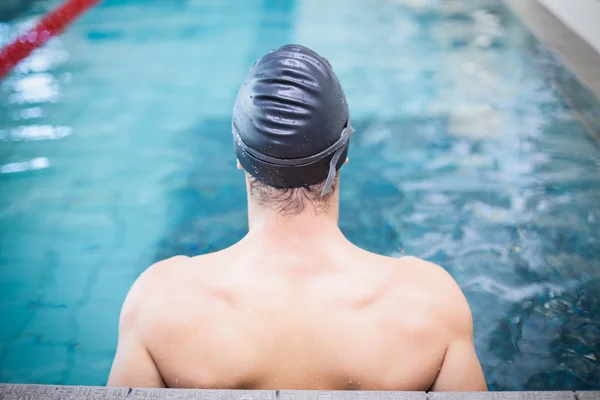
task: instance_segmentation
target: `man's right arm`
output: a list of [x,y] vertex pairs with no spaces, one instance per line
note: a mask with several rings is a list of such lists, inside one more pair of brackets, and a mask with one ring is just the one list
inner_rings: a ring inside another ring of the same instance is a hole
[[162,324],[161,314],[169,313],[168,303],[164,294],[168,292],[174,267],[185,261],[187,257],[178,256],[157,263],[150,267],[141,274],[131,288],[124,303],[119,324],[119,333],[117,349],[111,370],[107,386],[136,387],[166,387],[161,374],[152,356],[146,347],[143,339],[151,337],[158,324]]
[[123,306],[120,318],[117,351],[110,372],[107,386],[132,387],[165,387],[162,377],[152,357],[143,342],[142,337],[145,331],[152,331],[147,326],[144,309],[154,294],[157,280],[156,265],[147,269],[136,281],[129,292]]

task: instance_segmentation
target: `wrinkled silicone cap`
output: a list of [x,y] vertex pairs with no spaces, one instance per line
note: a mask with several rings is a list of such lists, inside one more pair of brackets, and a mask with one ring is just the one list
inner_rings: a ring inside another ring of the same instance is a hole
[[342,88],[329,63],[313,51],[305,47],[297,45],[287,45],[262,57],[252,67],[240,89],[234,106],[232,126],[236,154],[240,163],[249,174],[268,185],[279,188],[304,187],[326,181],[323,196],[331,190],[336,171],[342,166],[347,155],[349,139],[354,130],[351,126],[347,102]]

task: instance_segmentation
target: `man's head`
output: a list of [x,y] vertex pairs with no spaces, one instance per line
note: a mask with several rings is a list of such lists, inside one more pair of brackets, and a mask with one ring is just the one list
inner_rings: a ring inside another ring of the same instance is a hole
[[232,126],[235,149],[239,164],[248,174],[248,186],[251,199],[259,205],[268,207],[284,214],[296,214],[313,205],[318,209],[326,209],[332,200],[337,198],[338,171],[347,158],[349,138],[353,131],[350,122],[348,107],[343,90],[328,61],[306,47],[295,45],[287,45],[262,57],[254,64],[239,91],[234,108]]

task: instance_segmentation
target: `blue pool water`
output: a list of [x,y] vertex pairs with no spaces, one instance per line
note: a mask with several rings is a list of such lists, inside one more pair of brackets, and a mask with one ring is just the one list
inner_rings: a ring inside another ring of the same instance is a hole
[[[106,0],[73,25],[66,33],[29,57],[0,86],[0,382],[104,385],[115,349],[119,308],[133,280],[152,262],[177,254],[200,254],[222,248],[242,237],[246,229],[244,181],[236,169],[230,134],[230,115],[237,89],[251,63],[266,51],[294,41],[314,48],[330,60],[346,91],[356,132],[350,150],[351,163],[342,170],[341,228],[354,243],[387,255],[413,254],[442,264],[460,283],[473,309],[477,349],[491,389],[600,389],[600,146],[555,88],[546,66],[555,62],[500,1],[377,0],[212,1],[204,0]],[[0,43],[4,43],[58,2],[40,2],[18,19],[0,25]]]

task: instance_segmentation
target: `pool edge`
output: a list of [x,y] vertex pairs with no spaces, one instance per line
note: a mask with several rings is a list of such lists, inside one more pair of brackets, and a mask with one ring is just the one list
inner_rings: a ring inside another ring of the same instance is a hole
[[579,118],[593,137],[600,143],[600,68],[594,66],[600,65],[600,54],[586,41],[564,23],[537,0],[504,0],[505,3],[538,40],[552,53],[551,57],[557,58],[561,65],[549,63],[544,66],[549,68],[548,75],[553,81],[568,105],[577,112]]
[[442,393],[377,391],[339,391],[255,390],[213,390],[191,389],[140,389],[105,387],[4,384],[0,384],[0,398],[4,400],[18,399],[22,400],[89,399],[145,399],[152,398],[173,399],[242,400],[378,400],[455,400],[465,398],[476,400],[500,400],[504,399],[517,400],[593,400],[600,399],[600,391],[577,392],[569,391],[517,392],[454,392]]
[[595,49],[551,12],[536,0],[505,0],[505,2],[539,40],[555,52],[567,66],[596,97],[600,99],[600,68],[594,67],[600,64],[600,54]]

